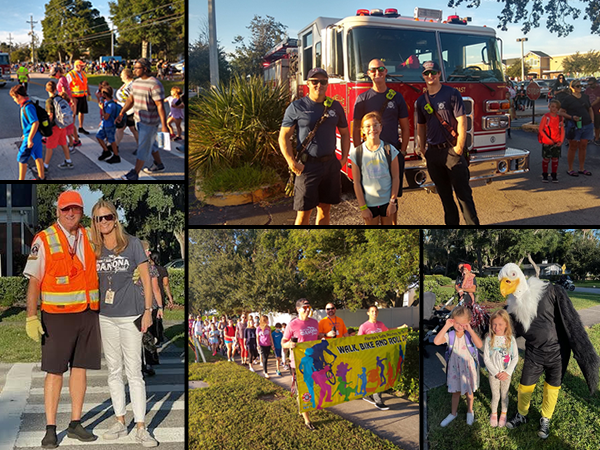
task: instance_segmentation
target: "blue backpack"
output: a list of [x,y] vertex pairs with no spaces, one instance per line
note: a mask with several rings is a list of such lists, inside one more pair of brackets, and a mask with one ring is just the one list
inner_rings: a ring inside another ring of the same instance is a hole
[[[464,334],[467,347],[474,360],[477,368],[479,366],[478,351],[474,344],[473,344],[469,333],[465,331],[465,334]],[[449,333],[449,342],[445,354],[445,358],[446,364],[448,364],[450,357],[452,353],[455,340],[456,336],[456,331],[452,329]]]

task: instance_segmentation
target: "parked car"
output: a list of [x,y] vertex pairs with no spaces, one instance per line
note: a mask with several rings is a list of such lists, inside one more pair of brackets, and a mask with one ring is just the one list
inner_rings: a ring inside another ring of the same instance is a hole
[[177,259],[167,263],[164,267],[168,269],[169,268],[181,269],[185,268],[185,260],[183,259]]
[[540,87],[540,97],[543,98],[547,98],[548,93],[550,88],[550,86],[548,82],[544,80],[535,80],[536,82]]

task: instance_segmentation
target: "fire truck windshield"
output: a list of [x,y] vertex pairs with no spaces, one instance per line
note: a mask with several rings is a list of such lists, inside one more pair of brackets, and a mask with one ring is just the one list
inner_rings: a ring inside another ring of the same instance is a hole
[[[388,77],[406,82],[422,82],[421,67],[422,63],[428,60],[434,60],[444,66],[446,81],[459,82],[501,82],[503,78],[498,49],[495,36],[461,34],[440,32],[441,53],[438,48],[435,31],[420,31],[412,29],[384,28],[366,26],[351,28],[348,33],[348,49],[350,80],[357,81],[369,81],[367,74],[368,65],[371,60],[377,58],[383,61],[388,71]],[[440,53],[443,62],[440,63]]]
[[8,54],[0,54],[0,65],[8,65],[9,63],[9,61]]

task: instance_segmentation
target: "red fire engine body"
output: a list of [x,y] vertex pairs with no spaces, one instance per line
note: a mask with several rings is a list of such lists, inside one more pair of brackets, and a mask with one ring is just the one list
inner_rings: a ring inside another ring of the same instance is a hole
[[0,87],[4,87],[7,82],[11,80],[11,72],[9,60],[9,53],[0,53]]
[[[491,28],[466,25],[466,20],[451,19],[453,23],[428,21],[383,14],[381,10],[372,11],[360,10],[358,15],[341,19],[319,18],[299,32],[298,47],[298,66],[296,75],[291,81],[291,89],[298,96],[308,95],[306,79],[309,70],[314,67],[323,67],[330,74],[327,95],[340,102],[344,109],[350,125],[353,118],[354,105],[358,96],[369,89],[372,84],[366,73],[370,61],[376,58],[382,60],[388,71],[387,86],[403,96],[408,107],[411,136],[405,163],[404,189],[423,188],[434,191],[435,187],[428,174],[425,160],[417,154],[415,101],[426,89],[421,73],[422,62],[429,60],[437,61],[442,68],[442,83],[456,88],[463,97],[467,119],[467,145],[471,155],[471,186],[485,184],[500,176],[525,173],[529,170],[529,151],[506,148],[506,129],[509,124],[509,103],[505,98],[507,90],[495,33]],[[341,169],[352,180],[351,162]],[[340,141],[338,136],[337,157],[341,158]]]

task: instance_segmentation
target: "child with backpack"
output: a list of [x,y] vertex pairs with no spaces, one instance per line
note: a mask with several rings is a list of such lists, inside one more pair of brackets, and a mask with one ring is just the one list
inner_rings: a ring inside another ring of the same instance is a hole
[[[102,120],[100,128],[96,135],[96,137],[101,146],[103,151],[98,160],[106,160],[106,162],[112,164],[122,162],[118,153],[118,148],[115,141],[115,134],[116,130],[115,121],[122,108],[113,100],[113,90],[111,86],[103,86],[101,92],[102,98],[100,103],[101,115]],[[110,151],[105,142],[105,139],[111,147]]]
[[[184,118],[185,105],[182,96],[182,89],[178,86],[174,86],[171,90],[171,95],[163,100],[169,103],[170,109],[169,115],[167,119],[167,127],[169,128],[171,137],[174,141],[178,141],[182,140],[181,122]],[[177,134],[175,134],[175,130],[172,124],[175,123]]]
[[435,345],[447,344],[446,357],[446,370],[448,390],[452,395],[451,413],[441,422],[441,426],[445,427],[457,417],[458,406],[461,395],[467,395],[467,425],[472,425],[474,421],[473,405],[474,399],[474,392],[478,389],[479,381],[479,372],[478,353],[477,349],[483,346],[482,341],[470,326],[471,314],[470,310],[464,306],[458,306],[452,311],[451,318],[447,320],[444,326],[433,341]]
[[67,144],[67,127],[73,124],[73,113],[67,99],[57,94],[57,85],[55,81],[49,81],[46,85],[46,90],[49,95],[45,107],[51,122],[54,122],[53,133],[46,141],[46,151],[44,165],[45,170],[48,171],[50,161],[52,157],[53,151],[57,146],[61,146],[65,157],[65,161],[57,166],[61,169],[73,169],[73,164],[70,158],[70,153]]
[[[508,405],[508,393],[510,386],[512,374],[518,362],[518,349],[516,341],[513,335],[510,316],[506,310],[500,309],[491,315],[490,324],[490,332],[485,340],[483,354],[485,364],[489,374],[489,380],[492,393],[490,424],[493,427],[502,427],[506,426]],[[502,400],[501,405],[501,413],[500,418],[498,421],[497,410],[498,404],[500,399]]]
[[20,106],[21,123],[23,132],[23,139],[18,153],[17,160],[19,164],[19,180],[24,180],[28,166],[28,161],[31,156],[34,159],[38,172],[36,179],[45,180],[43,161],[42,156],[43,156],[42,135],[40,131],[40,123],[45,118],[38,118],[38,110],[33,102],[29,100],[25,87],[21,85],[15,85],[10,89],[10,94],[14,102]]
[[538,140],[542,145],[542,155],[543,159],[542,164],[542,182],[548,183],[548,166],[551,158],[552,161],[551,174],[553,183],[558,183],[557,176],[558,162],[561,152],[561,147],[565,137],[564,118],[558,115],[561,105],[560,101],[554,99],[550,101],[549,108],[550,111],[544,115],[540,123],[538,131]]
[[366,225],[391,225],[393,217],[397,207],[397,195],[400,184],[399,166],[397,157],[399,152],[393,145],[385,143],[379,139],[382,128],[382,118],[378,112],[371,112],[362,117],[361,124],[361,132],[367,141],[357,147],[352,149],[349,157],[353,163],[354,188],[362,215]]

